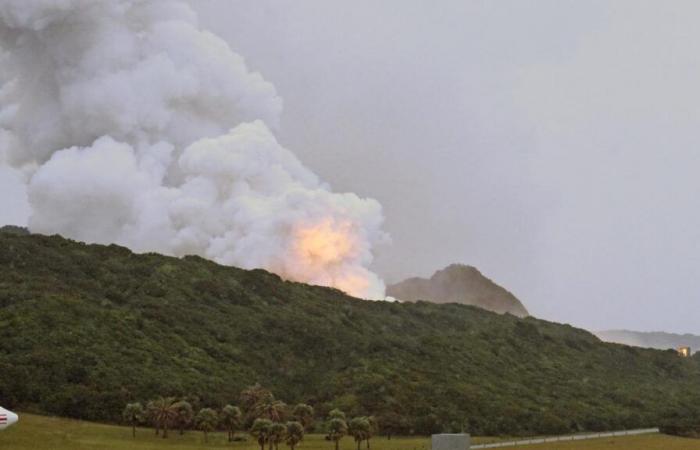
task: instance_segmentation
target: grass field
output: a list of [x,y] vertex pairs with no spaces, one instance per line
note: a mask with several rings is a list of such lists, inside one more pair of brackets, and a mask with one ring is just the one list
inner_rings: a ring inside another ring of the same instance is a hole
[[[210,433],[208,445],[204,443],[202,432],[189,432],[182,436],[173,433],[167,440],[154,436],[153,429],[138,429],[136,439],[131,439],[131,428],[23,414],[20,423],[0,433],[0,449],[5,450],[120,450],[124,449],[145,450],[183,450],[206,449],[217,450],[221,449],[254,450],[259,449],[252,441],[227,444],[225,435],[221,433]],[[534,450],[700,450],[700,440],[681,439],[662,435],[638,436],[600,439],[567,443],[558,443],[527,446]],[[372,440],[372,450],[430,450],[429,438],[395,438],[389,441],[381,436]],[[311,435],[299,446],[299,450],[333,450],[332,443],[325,441],[321,435]],[[355,446],[350,437],[346,437],[341,442],[341,450],[354,450]],[[480,442],[484,439],[476,438],[475,442]],[[287,449],[286,445],[279,448]]]
[[513,449],[550,450],[663,450],[700,450],[700,440],[680,438],[658,434],[649,435],[631,436],[615,438],[605,438],[588,440],[573,442],[559,442],[547,444],[533,445],[513,447],[502,447],[499,449]]
[[[98,424],[80,421],[21,414],[19,423],[0,433],[0,449],[5,450],[120,450],[124,449],[145,450],[186,450],[203,449],[218,450],[223,449],[250,450],[258,450],[258,447],[247,434],[248,442],[227,443],[225,433],[209,433],[209,443],[205,445],[202,432],[189,431],[183,437],[171,431],[168,439],[163,439],[155,436],[153,429],[137,429],[137,439],[131,438],[131,428]],[[372,439],[372,449],[377,450],[429,450],[429,440],[425,438],[393,438],[390,442],[383,437]],[[333,443],[324,440],[322,435],[308,435],[298,449],[302,450],[333,450]],[[341,450],[352,450],[356,448],[351,438],[345,437],[341,442]],[[280,450],[289,448],[281,445]]]

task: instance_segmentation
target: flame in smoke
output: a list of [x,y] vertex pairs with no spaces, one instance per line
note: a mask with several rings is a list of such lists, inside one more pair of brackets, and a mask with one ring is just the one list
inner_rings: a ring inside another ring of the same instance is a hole
[[295,226],[292,236],[291,264],[287,264],[286,269],[278,269],[277,273],[282,273],[288,278],[320,285],[332,286],[354,296],[366,297],[371,293],[373,283],[369,272],[357,269],[356,265],[349,265],[348,261],[355,261],[361,252],[362,242],[357,224],[350,221],[328,217],[312,223],[305,223]]
[[329,217],[319,223],[309,226],[298,227],[295,233],[295,253],[301,264],[312,267],[317,266],[321,267],[339,263],[354,253],[356,245],[353,241],[352,224],[345,221],[338,223]]
[[346,272],[335,279],[334,286],[346,293],[350,295],[362,298],[367,297],[367,293],[370,283],[366,276],[358,275],[352,273]]

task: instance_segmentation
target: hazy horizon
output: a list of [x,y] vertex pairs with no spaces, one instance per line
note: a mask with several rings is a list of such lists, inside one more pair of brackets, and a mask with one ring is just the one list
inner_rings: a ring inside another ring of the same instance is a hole
[[[693,85],[700,74],[700,32],[693,20],[700,12],[700,3],[680,1],[665,5],[656,2],[448,1],[436,5],[419,1],[353,2],[229,0],[191,0],[201,28],[213,31],[245,58],[247,66],[273,84],[284,105],[275,134],[278,141],[337,192],[350,192],[379,201],[391,241],[375,248],[372,268],[388,284],[412,276],[427,276],[451,263],[468,263],[515,294],[534,316],[595,330],[620,329],[700,334],[694,319],[700,317],[700,214],[694,206],[700,188],[698,138],[700,90]],[[25,225],[30,212],[16,172],[0,165],[0,222]]]

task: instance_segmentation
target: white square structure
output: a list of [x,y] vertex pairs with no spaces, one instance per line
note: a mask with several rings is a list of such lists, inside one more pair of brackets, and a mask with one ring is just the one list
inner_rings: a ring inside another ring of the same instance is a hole
[[470,434],[433,434],[431,441],[431,446],[432,450],[470,450]]

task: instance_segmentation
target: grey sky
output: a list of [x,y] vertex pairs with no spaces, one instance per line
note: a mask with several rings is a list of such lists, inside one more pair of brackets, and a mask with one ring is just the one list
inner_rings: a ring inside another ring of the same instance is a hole
[[451,262],[471,263],[519,296],[534,315],[596,329],[619,327],[699,333],[700,303],[700,214],[697,210],[700,160],[698,137],[700,113],[700,30],[696,25],[700,4],[695,2],[441,1],[331,1],[192,0],[203,25],[223,37],[275,86],[285,101],[279,139],[334,188],[377,198],[383,205],[393,243],[379,250],[374,268],[389,282],[411,275],[426,275]]
[[28,217],[30,213],[30,209],[28,204],[26,191],[23,187],[22,182],[23,180],[21,172],[5,166],[0,166],[0,197],[2,206],[0,209],[0,226],[7,224],[14,224],[26,226]]

